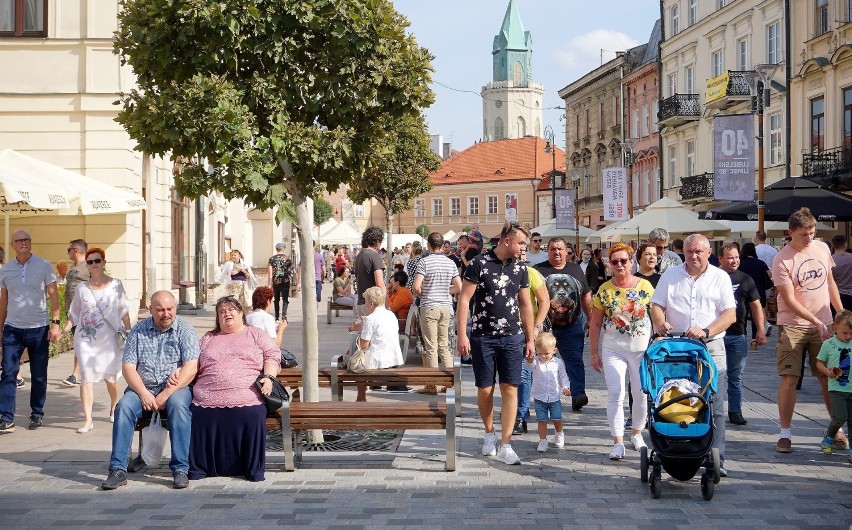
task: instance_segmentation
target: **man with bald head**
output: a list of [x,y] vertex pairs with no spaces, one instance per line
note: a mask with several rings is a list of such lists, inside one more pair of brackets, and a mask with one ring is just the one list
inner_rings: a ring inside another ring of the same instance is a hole
[[[0,434],[12,433],[15,429],[14,418],[16,406],[17,377],[20,369],[20,361],[24,349],[28,350],[31,379],[30,408],[31,412],[28,428],[34,430],[43,427],[44,406],[46,401],[49,342],[55,342],[60,336],[60,309],[56,278],[50,263],[32,253],[32,238],[26,230],[17,230],[12,235],[12,247],[16,256],[0,268],[0,327],[3,331],[2,340],[3,349],[0,382]],[[47,306],[48,297],[50,301],[50,315]]]
[[690,338],[704,342],[716,365],[718,374],[717,395],[714,401],[713,413],[715,428],[713,446],[718,448],[722,460],[721,476],[728,476],[724,466],[725,434],[725,395],[727,387],[727,362],[724,339],[726,331],[736,320],[736,304],[731,279],[725,271],[709,265],[710,245],[706,237],[694,233],[686,238],[684,247],[686,260],[682,265],[669,267],[662,275],[652,297],[651,316],[655,333],[664,336],[670,332],[683,333]]
[[188,486],[188,462],[191,416],[189,408],[192,398],[188,385],[194,378],[198,369],[199,340],[192,326],[175,314],[176,300],[170,291],[157,291],[151,298],[150,317],[136,324],[129,333],[123,357],[122,373],[128,384],[127,390],[116,406],[112,438],[112,452],[109,465],[109,475],[102,485],[103,490],[113,490],[127,483],[128,461],[136,422],[144,415],[149,417],[155,411],[167,411],[171,449],[170,469],[173,474],[173,485],[177,490]]

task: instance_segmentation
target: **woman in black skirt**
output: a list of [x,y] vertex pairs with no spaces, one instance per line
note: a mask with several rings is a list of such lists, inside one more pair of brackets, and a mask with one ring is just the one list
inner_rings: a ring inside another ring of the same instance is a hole
[[[272,388],[271,380],[280,372],[280,349],[263,330],[247,325],[243,308],[233,296],[220,298],[216,305],[216,324],[214,329],[203,336],[200,343],[198,378],[193,390],[192,419],[188,478],[192,480],[216,476],[241,476],[250,481],[264,481],[266,431],[265,426],[266,410],[260,392],[268,395]],[[259,392],[255,383],[259,380],[262,387]]]

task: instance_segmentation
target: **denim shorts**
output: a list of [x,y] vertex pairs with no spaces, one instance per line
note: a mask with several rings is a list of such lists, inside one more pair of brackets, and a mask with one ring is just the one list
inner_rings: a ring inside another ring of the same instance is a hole
[[534,399],[534,405],[537,421],[547,421],[548,419],[555,420],[562,420],[562,412],[561,401],[559,400],[549,403]]
[[520,385],[522,381],[522,369],[524,361],[525,334],[495,337],[483,336],[474,336],[470,338],[472,363],[476,388],[486,388],[494,385],[498,374],[500,382],[515,385]]

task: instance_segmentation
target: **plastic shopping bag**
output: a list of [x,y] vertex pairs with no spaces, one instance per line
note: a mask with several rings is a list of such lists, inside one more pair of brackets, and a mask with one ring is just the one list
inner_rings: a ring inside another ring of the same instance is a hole
[[164,451],[168,436],[168,431],[162,427],[159,412],[154,412],[149,425],[142,429],[142,441],[143,445],[141,453],[141,456],[145,463],[150,466],[159,465]]

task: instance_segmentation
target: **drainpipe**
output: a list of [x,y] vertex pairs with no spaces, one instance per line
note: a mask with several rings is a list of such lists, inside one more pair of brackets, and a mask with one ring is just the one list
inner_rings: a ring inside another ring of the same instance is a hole
[[206,290],[207,286],[206,275],[206,245],[204,240],[206,221],[205,211],[206,207],[206,199],[204,195],[195,200],[196,206],[196,213],[195,232],[196,248],[195,271],[195,288],[196,290],[195,303],[196,308],[202,308],[206,303]]
[[658,45],[658,117],[657,115],[658,123],[657,133],[658,135],[658,161],[659,197],[655,197],[655,200],[661,198],[664,193],[664,170],[663,133],[662,128],[659,124],[659,111],[660,107],[659,103],[663,97],[663,73],[662,50],[662,45],[665,39],[665,22],[663,1],[660,1],[660,28],[661,34]]
[[791,154],[792,144],[791,133],[792,129],[791,124],[791,76],[792,61],[791,38],[791,25],[790,0],[784,0],[785,38],[785,82],[787,89],[785,95],[785,114],[786,118],[785,129],[785,177],[791,177]]

